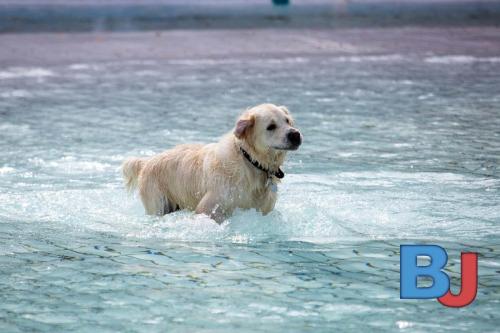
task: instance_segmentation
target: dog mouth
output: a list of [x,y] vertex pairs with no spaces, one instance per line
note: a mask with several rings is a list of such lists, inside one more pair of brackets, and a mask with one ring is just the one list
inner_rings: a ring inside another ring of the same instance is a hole
[[300,146],[300,144],[291,144],[287,146],[271,147],[276,150],[292,151],[297,150]]
[[302,143],[302,137],[300,133],[301,132],[294,131],[294,132],[289,132],[285,140],[282,141],[280,145],[272,147],[271,148],[278,150],[292,151],[297,150]]

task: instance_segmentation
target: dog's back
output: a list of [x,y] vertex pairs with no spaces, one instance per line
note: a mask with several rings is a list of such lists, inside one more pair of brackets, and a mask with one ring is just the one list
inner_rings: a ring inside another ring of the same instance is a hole
[[132,190],[138,187],[140,196],[148,214],[157,215],[162,215],[176,210],[185,208],[193,210],[201,199],[204,193],[202,181],[204,155],[202,151],[205,146],[198,144],[183,144],[175,147],[171,149],[147,159],[137,158],[132,158],[128,159],[123,163],[122,170],[127,188]]

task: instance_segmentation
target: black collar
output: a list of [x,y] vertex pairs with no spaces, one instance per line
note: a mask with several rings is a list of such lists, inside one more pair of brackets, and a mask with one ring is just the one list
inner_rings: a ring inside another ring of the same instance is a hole
[[274,176],[280,179],[284,177],[284,173],[279,167],[276,172],[272,172],[268,169],[264,168],[260,163],[256,161],[251,158],[250,154],[241,147],[240,146],[240,150],[245,158],[255,167],[260,170],[264,172],[269,176]]

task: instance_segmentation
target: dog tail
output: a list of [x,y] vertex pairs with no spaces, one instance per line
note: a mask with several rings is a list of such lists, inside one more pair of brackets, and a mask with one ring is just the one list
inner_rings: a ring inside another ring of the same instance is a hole
[[137,187],[139,175],[147,159],[141,158],[136,158],[132,157],[134,158],[129,158],[124,161],[122,165],[122,172],[127,190],[131,192]]

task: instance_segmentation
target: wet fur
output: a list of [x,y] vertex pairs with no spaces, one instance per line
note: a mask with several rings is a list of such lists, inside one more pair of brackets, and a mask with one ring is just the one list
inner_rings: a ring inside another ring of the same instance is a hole
[[[150,158],[130,158],[123,163],[122,169],[126,186],[130,191],[138,186],[139,194],[147,214],[154,215],[163,215],[179,209],[187,209],[206,214],[220,223],[237,208],[246,209],[254,208],[264,214],[268,213],[274,208],[277,196],[266,184],[267,175],[253,166],[244,158],[239,149],[241,147],[266,168],[275,171],[283,164],[287,150],[275,149],[269,146],[284,144],[276,138],[287,134],[276,134],[274,139],[269,139],[264,132],[266,123],[272,118],[289,122],[287,126],[283,125],[283,131],[292,126],[293,122],[287,108],[269,104],[263,104],[248,110],[240,116],[233,131],[223,136],[219,142],[205,145],[197,144],[188,144],[180,145]],[[280,181],[274,177],[275,183]]]

